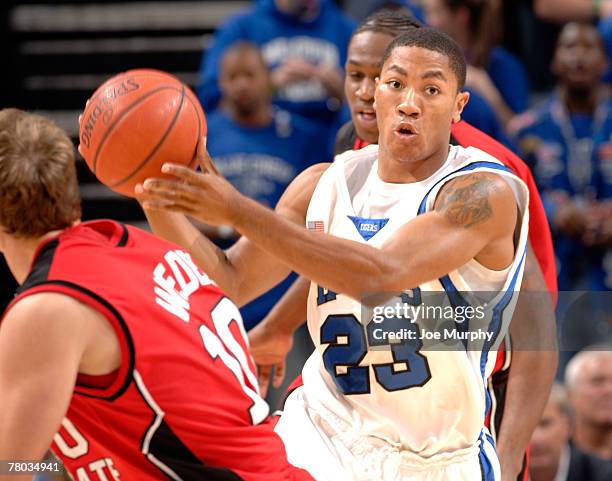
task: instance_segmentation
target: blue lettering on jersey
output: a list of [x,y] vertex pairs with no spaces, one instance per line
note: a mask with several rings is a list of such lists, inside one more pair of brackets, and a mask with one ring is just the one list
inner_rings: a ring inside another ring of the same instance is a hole
[[[320,343],[328,345],[322,355],[325,368],[340,391],[347,395],[366,394],[370,392],[369,368],[372,367],[377,383],[389,392],[423,386],[432,378],[427,358],[419,352],[423,346],[419,325],[406,318],[386,318],[382,321],[370,320],[365,328],[353,314],[332,314],[327,316],[320,329]],[[379,364],[361,365],[370,347],[390,345],[393,362]],[[418,306],[421,302],[421,292],[418,288],[399,295],[403,302],[413,305],[418,299]],[[409,337],[398,342],[390,342],[389,336],[377,336],[376,331],[389,333],[403,331],[412,333]],[[396,369],[396,364],[403,364],[405,369]]]
[[333,291],[329,290],[317,285],[317,304],[318,306],[334,300],[336,299],[336,293]]
[[371,238],[378,232],[388,223],[389,219],[387,218],[376,219],[357,217],[359,216],[348,216],[349,218],[354,224],[356,228],[364,240],[368,241]]
[[421,290],[419,287],[414,289],[410,289],[403,292],[399,295],[400,298],[403,303],[414,306],[418,306],[422,303]]
[[[406,318],[386,318],[381,322],[370,321],[366,328],[369,347],[390,345],[393,359],[392,363],[372,365],[377,382],[387,391],[394,391],[408,389],[425,385],[432,378],[427,359],[420,351],[423,346],[421,339],[421,332],[417,323],[412,322]],[[398,342],[391,343],[386,336],[377,337],[374,331],[379,330],[389,333],[397,333],[403,330],[411,331],[412,335]],[[397,364],[405,364],[405,370],[396,369]]]
[[[329,344],[323,353],[322,358],[326,369],[341,392],[345,394],[366,394],[370,392],[369,366],[358,366],[367,353],[368,347],[365,333],[363,327],[354,315],[329,315],[321,326],[320,331],[320,344]],[[345,338],[345,343],[338,342],[340,337]],[[338,368],[344,368],[345,372],[340,372]]]

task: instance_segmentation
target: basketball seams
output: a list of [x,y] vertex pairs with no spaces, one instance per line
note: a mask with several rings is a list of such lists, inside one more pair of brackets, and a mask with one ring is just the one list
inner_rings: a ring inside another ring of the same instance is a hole
[[[114,82],[109,84],[105,83],[96,90],[90,98],[88,102],[93,102],[103,95],[103,93],[107,91],[108,87],[114,86],[121,83],[125,81],[128,76],[128,71],[118,75],[125,75],[125,77],[122,76]],[[148,73],[136,74],[130,77],[135,79],[142,78],[146,78],[148,79],[157,77],[163,79],[175,82],[180,80],[168,74],[158,73],[152,72]],[[169,84],[167,86],[173,86],[175,85]]]
[[[83,153],[89,167],[101,182],[121,194],[133,197],[133,185],[140,179],[155,174],[164,162],[175,161],[192,168],[196,159],[197,145],[201,136],[206,135],[206,118],[193,91],[177,78],[165,72],[146,69],[123,72],[106,82],[94,92],[84,113],[91,120],[86,129],[80,129],[80,136],[87,135],[90,146]],[[96,121],[103,116],[99,109],[105,110],[107,124],[100,124],[95,133]],[[140,91],[131,87],[137,87],[141,87]]]
[[[184,101],[186,94],[184,85],[181,86],[181,98],[180,103],[175,113],[173,118],[158,142],[147,156],[143,160],[143,161],[134,168],[131,173],[119,181],[108,186],[112,188],[115,188],[128,181],[142,169],[157,152],[164,143],[166,139],[174,127],[185,102]],[[174,87],[171,88],[178,91],[178,89]],[[130,109],[126,109],[127,112]],[[101,142],[100,146],[102,146]]]
[[196,159],[197,146],[200,140],[201,134],[201,130],[202,120],[200,117],[200,110],[192,98],[192,92],[188,89],[186,93],[186,98],[191,104],[195,112],[197,119],[197,140],[193,158],[190,161],[187,167],[192,168]]
[[134,107],[143,102],[153,95],[164,90],[173,90],[178,91],[179,89],[175,86],[169,85],[165,85],[157,88],[146,93],[124,108],[109,126],[100,140],[92,162],[92,170],[95,175],[97,174],[97,163],[100,152],[108,137],[121,121]]

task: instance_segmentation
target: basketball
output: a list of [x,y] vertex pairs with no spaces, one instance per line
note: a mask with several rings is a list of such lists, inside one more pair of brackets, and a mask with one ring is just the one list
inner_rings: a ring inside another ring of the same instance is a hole
[[167,177],[161,173],[161,167],[166,161],[191,166],[195,161],[195,153],[198,140],[206,134],[206,121],[198,100],[191,90],[177,78],[162,71],[139,69],[121,73],[104,82],[92,95],[81,118],[79,132],[79,151],[98,180],[115,191],[127,196],[134,197],[134,186],[149,177]]

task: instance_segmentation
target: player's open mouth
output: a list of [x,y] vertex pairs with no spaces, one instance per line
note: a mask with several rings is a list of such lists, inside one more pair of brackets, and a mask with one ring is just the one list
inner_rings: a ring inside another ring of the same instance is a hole
[[410,139],[415,137],[418,133],[416,129],[411,125],[407,123],[401,123],[395,130],[396,135],[397,135],[404,139]]
[[357,116],[360,123],[365,125],[369,127],[376,127],[376,112],[372,110],[365,110],[357,112]]

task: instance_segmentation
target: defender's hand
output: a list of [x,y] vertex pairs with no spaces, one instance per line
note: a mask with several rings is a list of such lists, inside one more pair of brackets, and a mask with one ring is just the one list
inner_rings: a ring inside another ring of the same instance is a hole
[[285,363],[287,355],[292,347],[293,339],[291,334],[281,333],[270,333],[263,321],[248,332],[251,354],[257,366],[259,386],[262,397],[266,396],[273,368],[274,368],[274,375],[272,379],[272,385],[276,388],[280,387],[285,376]]

